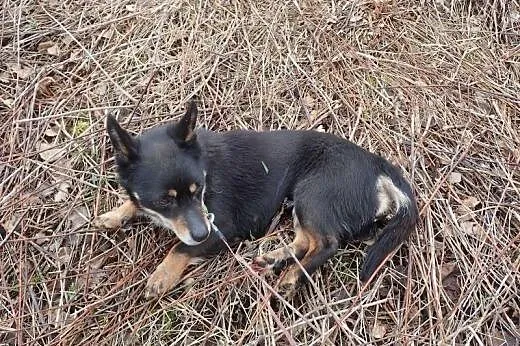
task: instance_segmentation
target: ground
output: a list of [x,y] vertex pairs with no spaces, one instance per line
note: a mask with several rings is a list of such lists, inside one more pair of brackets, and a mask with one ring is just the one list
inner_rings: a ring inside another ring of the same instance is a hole
[[[520,12],[517,0],[355,1],[120,1],[6,1],[2,6],[0,48],[0,221],[5,234],[0,241],[0,344],[19,345],[161,344],[256,345],[448,344],[511,345],[519,342],[520,240]],[[273,220],[270,236],[242,245],[233,257],[229,252],[188,270],[181,287],[157,302],[143,299],[145,281],[175,241],[173,236],[141,219],[115,232],[94,230],[90,220],[120,203],[125,196],[116,183],[111,148],[103,126],[107,114],[114,114],[135,133],[161,122],[179,118],[188,99],[197,94],[201,102],[200,126],[219,131],[230,129],[316,129],[337,134],[384,156],[401,167],[414,187],[422,217],[416,232],[382,269],[370,286],[362,287],[357,277],[366,246],[356,243],[340,251],[289,301],[276,297],[277,277],[257,277],[248,267],[253,257],[291,239],[288,212]]]

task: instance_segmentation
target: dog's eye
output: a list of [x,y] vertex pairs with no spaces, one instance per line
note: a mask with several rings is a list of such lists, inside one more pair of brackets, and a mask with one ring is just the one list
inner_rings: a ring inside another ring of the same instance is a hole
[[168,207],[174,204],[175,202],[175,198],[171,196],[166,196],[158,201],[158,206],[164,208],[164,207]]

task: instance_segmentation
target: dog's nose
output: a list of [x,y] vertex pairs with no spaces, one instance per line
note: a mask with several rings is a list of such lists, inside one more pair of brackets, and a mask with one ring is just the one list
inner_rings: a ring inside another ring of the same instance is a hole
[[209,231],[205,222],[202,216],[194,212],[188,214],[186,218],[188,228],[191,238],[196,242],[201,242],[207,239],[209,235]]
[[193,232],[191,235],[191,236],[196,242],[200,243],[207,239],[208,239],[209,233],[206,229],[204,234],[201,232]]

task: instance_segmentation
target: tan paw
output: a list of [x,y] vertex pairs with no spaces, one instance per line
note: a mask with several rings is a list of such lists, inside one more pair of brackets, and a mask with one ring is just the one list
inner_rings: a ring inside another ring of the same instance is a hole
[[284,298],[289,299],[294,297],[296,293],[299,286],[299,282],[300,276],[299,271],[293,270],[289,270],[282,279],[278,287],[279,292]]
[[120,212],[116,211],[111,211],[97,217],[92,221],[92,225],[97,228],[110,230],[117,229],[123,226],[129,219],[128,217],[122,217]]
[[275,259],[265,255],[263,256],[258,256],[253,259],[253,266],[258,267],[256,268],[270,269],[273,267],[276,261]]
[[145,298],[150,299],[154,298],[159,297],[167,293],[171,290],[177,285],[180,280],[180,276],[173,273],[164,264],[160,264],[154,272],[149,278],[145,290]]

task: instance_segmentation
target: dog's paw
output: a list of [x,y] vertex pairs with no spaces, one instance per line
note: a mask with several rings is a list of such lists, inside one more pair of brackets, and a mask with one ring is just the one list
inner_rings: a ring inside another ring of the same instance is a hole
[[120,213],[116,211],[111,211],[97,217],[92,221],[92,225],[97,228],[102,229],[112,230],[117,229],[123,226],[128,220],[128,218],[122,217]]
[[156,298],[161,296],[167,293],[171,290],[178,284],[180,280],[180,276],[174,274],[165,266],[161,264],[157,268],[148,279],[145,290],[145,298],[150,299]]
[[278,287],[278,291],[280,295],[281,295],[286,299],[292,299],[295,295],[299,286],[300,280],[300,276],[297,271],[290,270],[282,279]]
[[253,265],[255,268],[262,269],[272,269],[274,266],[276,261],[274,258],[267,256],[263,255],[265,256],[258,256],[253,259]]

